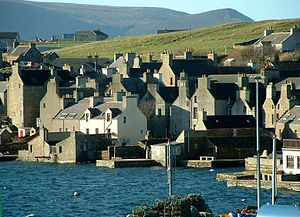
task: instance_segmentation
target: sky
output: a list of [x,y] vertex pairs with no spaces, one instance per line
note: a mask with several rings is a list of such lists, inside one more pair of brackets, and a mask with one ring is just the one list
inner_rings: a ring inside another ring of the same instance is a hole
[[102,5],[121,6],[134,6],[157,7],[162,7],[185,12],[192,14],[204,12],[206,11],[224,8],[232,8],[257,21],[271,19],[281,19],[296,18],[300,18],[300,0],[32,0],[30,1],[49,2],[62,2],[67,3],[90,4]]

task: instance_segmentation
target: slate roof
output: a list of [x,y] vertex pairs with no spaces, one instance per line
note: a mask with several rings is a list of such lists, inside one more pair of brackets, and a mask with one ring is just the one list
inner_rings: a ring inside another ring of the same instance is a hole
[[25,86],[41,86],[49,79],[51,75],[49,71],[50,70],[42,70],[26,69],[22,69],[19,71],[19,75],[23,82]]
[[82,30],[78,31],[74,34],[77,35],[96,35],[108,37],[108,35],[99,30]]
[[176,99],[178,96],[178,88],[176,87],[170,87],[160,86],[158,91],[159,95],[163,98],[165,102],[169,103],[173,103]]
[[10,56],[21,56],[23,55],[30,50],[31,47],[30,47],[26,45],[20,45],[18,46],[9,53]]
[[112,62],[109,66],[109,68],[120,68],[122,64],[123,65],[125,62],[124,57],[123,56],[119,57],[116,61]]
[[[113,117],[115,117],[120,114],[123,110],[123,102],[121,101],[108,101],[98,105],[93,108],[90,108],[90,99],[88,98],[84,98],[77,103],[61,111],[56,115],[54,119],[58,120],[62,119],[61,116],[66,115],[66,118],[63,119],[79,120],[82,119],[86,109],[90,110],[92,114],[92,118],[99,119],[100,119],[104,118],[102,114],[104,112],[108,109],[111,109],[113,113]],[[68,118],[70,114],[77,114],[72,118]]]
[[295,85],[295,89],[300,90],[300,77],[289,77],[275,84],[276,90],[277,91],[281,91],[281,88],[282,84],[287,84],[285,83],[291,82]]
[[0,32],[0,39],[19,39],[20,37],[19,38],[19,33],[17,32]]
[[222,100],[227,100],[229,97],[231,100],[235,100],[236,98],[236,91],[238,90],[238,86],[236,84],[232,83],[211,83],[211,87],[210,91],[216,100],[217,99]]
[[141,79],[137,78],[123,78],[122,84],[127,91],[132,93],[133,94],[137,94],[142,95],[144,94],[146,90],[146,86],[144,82]]
[[[56,58],[55,60],[50,63],[58,67],[62,67],[66,64],[70,64],[72,66],[74,71],[79,72],[80,69],[82,65],[88,66],[87,67],[87,69],[93,70],[95,66],[95,58],[92,58],[92,63],[89,63],[87,58]],[[98,65],[97,67],[98,69],[106,66],[110,64],[111,62],[112,61],[108,58],[98,58]]]
[[290,34],[289,32],[282,32],[280,33],[273,33],[269,35],[262,38],[261,41],[262,42],[269,42],[269,41],[273,44],[280,44],[291,35]]
[[3,92],[7,91],[7,81],[0,81],[0,93],[5,93]]
[[146,62],[141,64],[140,68],[131,68],[129,74],[130,77],[143,77],[143,73],[146,72],[148,71],[146,70],[150,70],[151,73],[152,71],[152,73],[156,71],[158,72],[162,65],[162,63],[160,62]]
[[171,67],[176,77],[179,77],[181,72],[185,71],[184,72],[189,76],[187,77],[199,77],[202,75],[206,75],[211,74],[211,73],[216,71],[216,69],[213,65],[212,61],[211,60],[203,59],[173,59],[173,64]]
[[257,38],[255,39],[251,39],[251,40],[239,43],[235,43],[234,46],[245,46],[252,45],[260,39],[261,38]]
[[233,128],[255,128],[255,119],[253,116],[249,115],[233,115],[229,116],[223,115],[217,115],[213,116],[207,116],[207,119],[204,123],[207,129],[214,129]]
[[287,112],[278,120],[278,123],[285,123],[289,122],[291,124],[295,124],[299,125],[300,123],[300,106],[298,105],[295,106]]
[[218,73],[221,74],[236,74],[240,73],[245,74],[251,74],[255,73],[255,71],[252,67],[248,66],[218,66]]

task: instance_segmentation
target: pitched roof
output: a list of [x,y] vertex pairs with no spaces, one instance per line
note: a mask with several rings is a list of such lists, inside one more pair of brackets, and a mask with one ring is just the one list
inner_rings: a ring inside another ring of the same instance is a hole
[[229,116],[223,115],[217,115],[213,116],[207,116],[207,119],[204,123],[207,129],[213,129],[232,128],[255,128],[255,119],[253,116],[249,115],[233,115]]
[[146,86],[144,82],[140,79],[138,78],[123,78],[122,84],[127,91],[132,93],[133,94],[138,94],[142,95],[144,94],[146,90]]
[[286,83],[290,82],[294,84],[295,89],[300,90],[300,77],[289,77],[281,81],[276,83],[275,85],[276,89],[276,91],[281,91],[281,88],[282,84],[286,84]]
[[[95,65],[95,58],[92,58],[92,60],[91,64],[88,60],[88,58],[57,58],[50,63],[58,67],[62,67],[66,64],[68,64],[72,66],[74,71],[79,72],[80,69],[82,65],[85,65],[88,70],[94,69]],[[112,61],[108,58],[98,58],[98,63],[97,68],[101,68],[110,64],[111,62]]]
[[146,70],[150,70],[151,73],[152,71],[152,73],[156,71],[158,72],[162,65],[162,62],[142,62],[141,66],[139,67],[141,68],[131,68],[130,71],[129,76],[132,77],[143,77],[143,73],[146,72],[148,71]]
[[178,96],[178,88],[176,87],[170,87],[160,86],[158,91],[159,95],[163,98],[165,102],[169,103],[173,103],[176,99]]
[[0,81],[0,93],[4,93],[7,89],[7,81]]
[[49,72],[49,70],[44,70],[26,69],[23,69],[19,70],[19,75],[23,82],[25,86],[41,86],[49,79],[51,75]]
[[238,90],[238,86],[236,84],[232,83],[212,83],[211,86],[210,92],[211,92],[215,99],[226,100],[229,98],[232,100],[235,100],[236,98],[236,91]]
[[290,33],[288,32],[281,32],[279,33],[273,33],[269,35],[262,38],[261,41],[262,42],[271,42],[273,44],[279,44],[281,43],[290,36]]
[[171,67],[176,77],[179,77],[181,72],[185,71],[184,72],[189,76],[187,77],[198,77],[202,75],[205,75],[210,74],[216,70],[211,60],[206,59],[202,58],[204,59],[173,59],[173,64]]
[[251,74],[255,73],[255,71],[252,67],[248,66],[218,66],[218,73],[221,74],[236,74],[240,73],[245,74]]
[[0,39],[19,39],[19,33],[17,32],[0,32]]
[[300,123],[300,106],[298,105],[295,106],[283,115],[278,121],[278,123],[287,123],[289,122],[291,124],[295,124],[299,125]]
[[9,53],[10,56],[21,56],[25,54],[27,52],[28,52],[31,47],[30,47],[26,45],[20,45],[18,46]]
[[103,36],[108,37],[108,35],[99,30],[81,30],[79,31],[78,31],[74,34],[76,35],[80,34],[81,35],[99,35]]

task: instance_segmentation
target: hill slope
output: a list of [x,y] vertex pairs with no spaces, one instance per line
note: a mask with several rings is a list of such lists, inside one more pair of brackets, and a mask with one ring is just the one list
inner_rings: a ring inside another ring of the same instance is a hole
[[55,3],[34,2],[19,0],[0,0],[0,21],[1,31],[18,31],[23,39],[31,39],[35,37],[48,38],[53,35],[60,35],[63,33],[72,33],[80,29],[100,28],[111,37],[131,35],[140,35],[144,34],[155,33],[157,29],[163,28],[186,29],[190,27],[194,28],[236,22],[247,22],[252,20],[240,13],[231,9],[224,9],[198,14],[192,15],[182,12],[163,8],[139,7],[118,7],[94,5]]
[[175,54],[182,54],[187,48],[191,48],[195,54],[202,54],[211,51],[215,51],[220,54],[224,54],[225,49],[228,51],[232,50],[232,44],[242,42],[257,38],[262,36],[263,30],[270,26],[272,26],[275,31],[289,31],[289,29],[295,25],[300,26],[300,19],[294,19],[292,20],[287,20],[265,21],[246,23],[237,23],[205,28],[194,30],[172,33],[156,35],[136,36],[127,37],[96,42],[65,48],[57,51],[61,57],[86,57],[87,55],[96,53],[102,57],[113,57],[113,54],[119,52],[123,53],[133,51],[139,54],[145,54],[151,51],[157,59],[163,50],[168,50]]

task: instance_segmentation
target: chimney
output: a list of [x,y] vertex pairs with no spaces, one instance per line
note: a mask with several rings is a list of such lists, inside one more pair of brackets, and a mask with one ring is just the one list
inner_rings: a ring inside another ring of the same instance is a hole
[[198,79],[198,90],[199,88],[202,89],[206,89],[210,90],[210,79],[207,78],[209,77],[203,76],[199,78]]
[[296,33],[297,35],[298,33],[298,37],[300,37],[300,30],[297,26],[296,24],[294,27],[290,29],[290,35],[296,35],[296,38],[297,37]]
[[118,58],[123,56],[123,54],[119,53],[115,53],[114,56],[114,61],[116,61],[118,59],[120,59]]
[[79,89],[76,88],[73,92],[73,97],[75,100],[75,102],[77,102],[84,98],[83,95],[83,91]]
[[140,56],[138,56],[134,58],[133,68],[140,68],[141,64],[142,64],[142,60]]
[[114,93],[113,96],[113,101],[122,101],[124,95],[125,97],[126,93],[124,92],[116,92],[118,93]]
[[71,72],[73,71],[73,68],[70,64],[66,63],[65,63],[63,67],[63,71],[64,70]]
[[29,43],[29,47],[31,48],[35,48],[36,46],[36,44],[34,43]]
[[184,53],[184,59],[192,59],[192,51],[189,49],[187,49]]
[[273,33],[274,31],[270,25],[268,28],[269,29],[264,30],[264,37],[265,37]]
[[61,98],[61,109],[64,109],[68,107],[73,104],[75,104],[75,98],[70,97],[69,95],[66,96]]
[[125,58],[125,60],[128,64],[129,68],[132,68],[134,64],[134,59],[136,56],[136,54],[132,52],[128,53],[126,53]]
[[282,84],[281,87],[281,98],[286,98],[290,99],[291,95],[291,91],[292,85],[288,83],[286,84]]
[[267,85],[266,92],[266,98],[270,99],[274,99],[276,95],[276,89],[272,82],[271,82]]
[[153,61],[153,57],[152,53],[147,53],[146,57],[146,61],[144,61],[149,63]]
[[250,92],[248,88],[247,87],[243,87],[243,88],[239,90],[239,95],[240,99],[244,100],[248,102],[250,101]]
[[57,77],[57,71],[54,66],[50,66],[49,68],[50,70],[50,74],[55,77]]
[[186,74],[184,71],[180,73],[180,80],[179,78],[178,83],[179,95],[182,96],[188,96],[189,94],[188,95],[189,90],[189,86],[187,80]]
[[89,54],[87,57],[87,61],[88,63],[92,63],[92,55]]
[[249,77],[245,75],[247,74],[241,74],[243,75],[238,76],[238,86],[241,90],[243,87],[248,87],[249,85]]
[[163,64],[165,64],[171,66],[173,65],[173,54],[169,54],[168,51],[165,51],[165,52],[161,54],[161,58],[163,62]]
[[90,108],[93,108],[98,105],[102,103],[103,103],[103,97],[97,96],[91,96],[89,97],[90,101]]
[[211,52],[207,54],[207,59],[212,61],[213,62],[213,66],[217,66],[217,54],[213,52]]
[[13,44],[13,49],[15,49],[19,44],[19,42],[18,41],[14,41]]
[[86,86],[89,80],[89,77],[85,76],[77,76],[75,79],[76,84],[76,88],[86,88]]
[[153,73],[150,72],[150,69],[147,69],[147,71],[143,73],[143,79],[146,84],[151,83],[153,83],[154,82]]
[[112,83],[114,84],[123,82],[123,74],[119,73],[117,73],[113,75],[112,78]]
[[81,65],[80,70],[80,75],[85,75],[86,71],[85,66],[83,65]]

